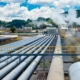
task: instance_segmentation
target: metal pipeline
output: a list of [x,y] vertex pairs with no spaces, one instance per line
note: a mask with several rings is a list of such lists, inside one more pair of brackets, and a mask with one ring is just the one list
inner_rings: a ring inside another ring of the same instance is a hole
[[[29,57],[23,62],[12,71],[11,70],[11,74],[10,72],[5,78],[2,79],[4,80],[8,79],[13,80],[24,68],[24,67],[28,66],[28,65],[34,58],[34,56],[31,56]],[[34,54],[38,54],[44,47],[50,39],[48,39],[40,48],[33,53]],[[50,38],[49,36],[48,38]],[[15,73],[15,74],[14,75],[14,73]],[[11,76],[12,75],[14,76]]]
[[[4,76],[14,68],[18,65],[19,61],[19,59],[16,60],[1,70],[0,73],[1,73],[0,78],[2,78]],[[34,49],[26,53],[28,54],[29,52],[29,54],[36,50],[41,44],[44,44],[42,43],[48,40],[48,38],[40,44],[35,48],[32,48]],[[27,56],[22,56],[21,59],[22,62],[26,57]]]
[[[1,46],[0,47],[0,54],[5,54],[11,51],[15,51],[17,49],[30,43],[43,37],[45,35],[38,35],[40,36],[35,36],[35,37],[23,40],[18,41],[11,43]],[[13,46],[14,46],[14,47],[13,48]],[[7,49],[6,50],[6,48],[7,48]],[[8,51],[8,49],[9,49],[9,50]]]
[[[50,68],[48,75],[47,80],[64,80],[64,76],[63,67],[63,60],[62,56],[53,56],[53,57]],[[60,35],[58,35],[58,37],[55,50],[54,53],[55,54],[62,54],[62,50],[61,46]]]
[[[18,56],[14,56],[14,57],[12,57],[4,61],[4,62],[0,63],[0,69],[1,69],[13,61],[16,60],[18,58]],[[33,44],[33,46],[30,45],[31,46],[19,53],[19,54],[23,54],[32,49],[32,48],[34,48],[33,51],[36,47],[35,46],[36,46],[39,44],[44,40],[44,38],[39,41],[37,43]],[[35,47],[35,48],[34,47]],[[17,53],[16,53],[17,54]]]
[[[22,51],[26,49],[27,48],[32,47],[38,42],[43,39],[41,37],[40,39],[26,46],[22,46],[24,47],[20,49],[15,51],[15,52],[10,53],[12,54],[17,54]],[[0,59],[0,63],[11,57],[12,56],[5,56],[1,58]]]
[[[31,75],[34,71],[38,64],[42,58],[44,56],[38,56],[30,65],[21,75],[18,79],[19,80],[29,80],[29,79]],[[44,54],[53,40],[55,38],[52,38],[52,39],[48,41],[48,43],[44,49],[42,50],[40,54]]]

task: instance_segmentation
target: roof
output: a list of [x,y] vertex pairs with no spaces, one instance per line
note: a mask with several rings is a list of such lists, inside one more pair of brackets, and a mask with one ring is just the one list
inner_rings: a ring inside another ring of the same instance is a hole
[[60,27],[62,29],[69,29],[66,27],[62,27],[64,26]]

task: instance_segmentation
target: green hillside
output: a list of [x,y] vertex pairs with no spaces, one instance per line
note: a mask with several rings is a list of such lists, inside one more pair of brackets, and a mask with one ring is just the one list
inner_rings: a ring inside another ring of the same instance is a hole
[[[16,19],[14,20],[13,20],[10,22],[1,21],[0,19],[0,27],[3,26],[7,28],[10,28],[14,26],[17,28],[28,27],[37,27],[36,23],[34,26],[33,21],[34,20],[29,19],[25,21],[26,20],[22,20]],[[53,24],[51,25],[57,27],[57,25],[55,22],[54,23],[52,19],[48,18],[39,17],[39,18],[34,21],[39,22],[41,21],[46,22],[50,24]],[[40,25],[43,27],[41,28],[45,28],[50,25],[44,24]]]

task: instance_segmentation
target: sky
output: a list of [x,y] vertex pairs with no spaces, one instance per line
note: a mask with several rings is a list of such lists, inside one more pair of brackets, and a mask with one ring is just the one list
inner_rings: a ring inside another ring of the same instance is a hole
[[0,0],[0,20],[6,21],[10,21],[14,19],[20,19],[24,20],[31,19],[35,20],[39,17],[50,18],[52,18],[52,16],[57,16],[57,14],[60,14],[64,12],[69,10],[70,8],[79,9],[80,11],[80,0]]

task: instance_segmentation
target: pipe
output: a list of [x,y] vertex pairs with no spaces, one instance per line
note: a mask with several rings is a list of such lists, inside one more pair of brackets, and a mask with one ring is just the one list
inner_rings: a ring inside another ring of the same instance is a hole
[[[15,79],[16,76],[27,66],[28,66],[28,65],[35,57],[36,56],[31,56],[29,57],[23,62],[12,71],[11,70],[11,74],[10,72],[7,76],[3,78],[3,80],[10,79],[11,80]],[[49,39],[42,45],[44,46],[42,46],[37,50],[32,54],[38,54],[47,43],[50,39]],[[15,73],[15,74],[14,75],[14,73]],[[13,75],[13,76],[12,77],[12,75]]]
[[[47,80],[64,80],[64,76],[63,67],[63,61],[62,56],[53,56],[51,64],[48,75]],[[55,50],[54,53],[55,54],[62,54],[62,50],[61,45],[60,35],[58,35],[58,37]]]
[[72,64],[69,68],[69,74],[70,80],[80,80],[80,62],[76,62]]
[[[13,51],[17,49],[30,43],[43,37],[43,35],[39,36],[38,36],[31,38],[27,39],[18,41],[16,42],[11,43],[1,46],[0,47],[0,54],[5,54],[9,52]],[[14,46],[14,47],[13,48],[13,46]],[[6,48],[7,48],[7,49],[6,50]],[[9,50],[8,51],[8,49],[9,49]]]
[[[29,80],[29,79],[31,75],[34,71],[38,64],[42,58],[44,56],[38,56],[30,65],[22,74],[17,80]],[[49,41],[51,42],[47,41],[49,42],[46,46],[41,52],[40,54],[44,54],[53,40],[55,38],[53,38]]]
[[[10,53],[13,54],[17,54],[22,51],[26,49],[26,48],[33,47],[33,45],[34,45],[41,40],[42,40],[42,38],[38,40],[22,48],[18,50],[15,50],[17,51]],[[5,56],[1,58],[0,59],[0,63],[11,57],[12,56]]]
[[[0,64],[0,69],[1,69],[10,63],[18,58],[18,56],[14,56],[1,63]],[[34,46],[36,46],[41,43],[44,39],[45,38],[42,39],[36,43],[34,44],[35,45],[30,47],[26,49],[19,53],[19,54],[23,54],[28,51],[33,48],[33,49],[34,50],[37,48]],[[35,47],[34,49],[33,47],[34,47]],[[29,53],[30,53],[30,52],[29,51]],[[17,53],[16,52],[16,54],[17,54]]]
[[[0,78],[1,78],[7,74],[7,73],[18,65],[19,61],[19,59],[16,60],[1,70],[0,73],[1,73]],[[41,43],[35,48],[32,48],[34,49],[26,53],[28,54],[32,53],[34,51],[40,46],[44,43],[43,42],[47,41],[48,38]],[[22,56],[21,59],[22,62],[26,57],[27,56]]]

